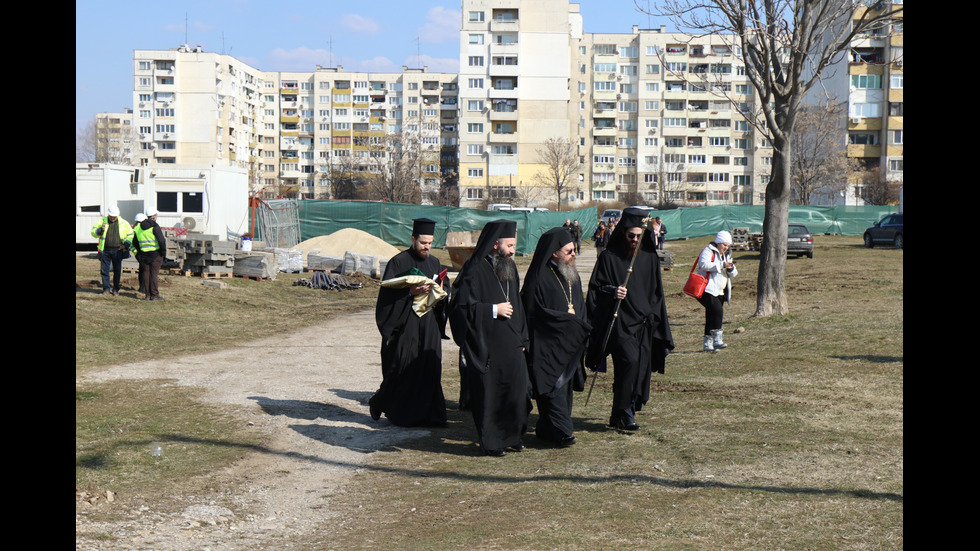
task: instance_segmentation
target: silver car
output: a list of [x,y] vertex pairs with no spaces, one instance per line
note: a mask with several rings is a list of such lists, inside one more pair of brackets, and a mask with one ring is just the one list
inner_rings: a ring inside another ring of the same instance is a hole
[[812,235],[806,226],[802,224],[789,224],[788,229],[787,255],[795,254],[797,257],[806,255],[809,258],[813,258],[813,239]]

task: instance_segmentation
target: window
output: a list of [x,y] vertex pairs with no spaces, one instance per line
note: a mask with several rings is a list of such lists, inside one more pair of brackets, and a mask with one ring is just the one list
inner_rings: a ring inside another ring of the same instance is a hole
[[468,65],[472,67],[484,66],[484,56],[468,56]]
[[484,79],[480,78],[468,78],[468,84],[469,88],[474,89],[482,89],[484,86]]
[[616,81],[596,81],[594,84],[595,91],[616,91]]
[[881,89],[882,85],[881,79],[881,75],[867,74],[863,74],[859,75],[851,75],[851,86],[856,89]]
[[889,171],[903,171],[903,158],[897,158],[891,159],[891,157],[888,161],[888,165]]
[[467,147],[467,154],[472,155],[481,155],[484,151],[484,146],[481,144],[469,144]]
[[468,15],[468,22],[485,22],[485,17],[484,12],[480,11],[470,11]]
[[512,145],[493,145],[493,155],[516,155],[516,146]]
[[616,72],[616,63],[595,63],[593,67],[594,72],[608,73],[612,73]]
[[469,44],[484,44],[484,35],[477,33],[469,34]]
[[482,111],[484,107],[484,100],[468,100],[467,105],[467,111]]
[[722,147],[729,146],[731,140],[727,137],[709,137],[709,146]]
[[467,199],[472,200],[482,200],[484,196],[482,188],[474,188],[470,187],[472,188],[467,188]]
[[881,105],[878,103],[853,103],[851,111],[851,115],[854,117],[867,117],[872,118],[881,117]]
[[891,144],[896,145],[903,145],[903,132],[902,128],[897,130],[893,130],[889,131],[891,136]]
[[483,133],[483,123],[467,123],[467,133]]
[[660,70],[659,72],[660,67],[659,65],[651,64],[646,64],[645,66],[645,70],[646,74],[659,74]]
[[484,173],[483,168],[469,168],[467,171],[467,176],[475,178],[482,178]]
[[874,132],[853,132],[848,134],[848,143],[852,145],[878,145],[879,143],[878,134]]
[[904,85],[904,76],[902,72],[898,74],[892,74],[890,80],[890,87],[893,89],[903,89]]

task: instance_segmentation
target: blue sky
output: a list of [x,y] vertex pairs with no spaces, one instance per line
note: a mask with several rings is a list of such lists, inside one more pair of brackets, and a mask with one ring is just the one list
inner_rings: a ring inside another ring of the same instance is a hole
[[[203,47],[205,51],[229,54],[258,69],[270,71],[313,71],[316,65],[329,66],[341,65],[348,70],[396,72],[404,65],[419,67],[419,60],[433,72],[457,72],[458,66],[460,3],[442,0],[374,0],[363,2],[324,0],[292,0],[284,3],[253,0],[171,0],[164,2],[76,1],[76,126],[92,119],[97,112],[118,112],[132,105],[132,51],[136,49],[168,49],[185,43]],[[656,27],[661,22],[637,11],[632,0],[579,0],[586,32],[629,33],[633,24]]]

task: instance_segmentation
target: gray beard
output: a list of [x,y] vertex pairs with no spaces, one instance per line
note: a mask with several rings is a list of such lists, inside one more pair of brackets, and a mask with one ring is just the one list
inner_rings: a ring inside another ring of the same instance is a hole
[[574,264],[570,262],[557,262],[556,264],[558,272],[566,281],[571,286],[580,286],[581,284],[580,276]]
[[498,251],[492,256],[493,260],[493,267],[495,275],[500,282],[517,281],[517,274],[516,263],[510,258]]

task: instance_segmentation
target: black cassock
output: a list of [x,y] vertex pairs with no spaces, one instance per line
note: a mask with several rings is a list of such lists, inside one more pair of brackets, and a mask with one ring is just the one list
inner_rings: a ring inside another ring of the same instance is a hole
[[[454,340],[460,347],[460,371],[469,395],[469,406],[475,422],[479,444],[484,451],[499,450],[521,444],[521,437],[526,431],[530,405],[529,383],[524,350],[529,343],[523,308],[519,296],[519,280],[502,283],[496,277],[489,259],[479,245],[473,259],[467,262],[454,282],[450,318]],[[493,317],[493,305],[508,301],[514,306],[511,318]],[[491,235],[489,239],[491,246],[494,239]]]
[[[571,285],[559,273],[554,263],[548,260],[541,270],[537,270],[533,281],[529,271],[522,294],[530,337],[530,345],[528,357],[533,396],[538,403],[539,417],[535,430],[539,438],[559,443],[562,438],[572,436],[573,428],[571,419],[572,391],[584,389],[585,377],[582,361],[591,327],[586,320],[586,309],[581,284]],[[570,301],[574,313],[569,312]]]
[[[378,391],[371,399],[372,404],[380,409],[393,424],[403,426],[438,425],[447,422],[446,405],[441,383],[442,339],[445,333],[446,313],[446,299],[437,304],[432,310],[420,318],[412,309],[413,299],[407,288],[382,288],[379,293],[376,309],[376,322],[382,337],[381,357],[383,380]],[[412,248],[395,255],[387,264],[383,279],[393,279],[414,267],[430,278],[436,279],[441,270],[440,262],[430,255],[423,261]]]
[[587,299],[588,318],[593,326],[586,363],[589,368],[604,370],[605,356],[612,355],[614,366],[614,401],[612,410],[614,417],[628,415],[628,419],[649,400],[651,371],[663,373],[666,355],[674,348],[667,315],[658,257],[652,239],[645,234],[628,282],[626,298],[622,300],[617,318],[605,349],[602,344],[615,310],[615,289],[626,281],[631,258],[622,239],[611,239],[609,247],[599,255],[590,280]]

